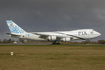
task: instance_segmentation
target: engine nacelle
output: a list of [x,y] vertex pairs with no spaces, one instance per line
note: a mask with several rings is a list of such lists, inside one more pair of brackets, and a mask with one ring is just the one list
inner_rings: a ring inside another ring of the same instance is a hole
[[62,38],[61,41],[66,42],[72,41],[71,40],[71,38]]
[[48,36],[47,39],[49,41],[55,41],[57,39],[56,36]]

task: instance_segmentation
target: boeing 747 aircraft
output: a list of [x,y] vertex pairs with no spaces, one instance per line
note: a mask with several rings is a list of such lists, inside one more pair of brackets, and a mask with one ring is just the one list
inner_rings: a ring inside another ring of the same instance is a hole
[[72,40],[87,40],[95,38],[101,35],[100,33],[92,29],[81,29],[69,31],[61,31],[47,32],[27,32],[24,30],[11,20],[8,20],[6,21],[11,33],[7,33],[9,36],[17,38],[27,39],[34,40],[38,40],[43,41],[44,40],[52,42],[52,44],[61,44],[58,42],[68,42]]

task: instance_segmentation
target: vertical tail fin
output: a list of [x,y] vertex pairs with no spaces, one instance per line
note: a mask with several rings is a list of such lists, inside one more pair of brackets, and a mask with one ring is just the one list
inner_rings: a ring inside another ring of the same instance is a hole
[[26,31],[25,31],[15,23],[11,20],[6,20],[8,26],[10,30],[11,34],[17,34],[26,33]]

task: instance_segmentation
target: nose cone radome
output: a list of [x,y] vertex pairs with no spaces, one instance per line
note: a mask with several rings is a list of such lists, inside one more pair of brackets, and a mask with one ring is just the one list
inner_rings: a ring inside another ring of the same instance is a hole
[[97,36],[100,36],[101,34],[102,33],[96,32]]
[[99,37],[101,34],[102,33],[98,33]]

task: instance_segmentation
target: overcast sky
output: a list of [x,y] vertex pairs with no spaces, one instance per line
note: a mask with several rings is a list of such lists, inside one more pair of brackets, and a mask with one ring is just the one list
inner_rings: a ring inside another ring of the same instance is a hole
[[10,37],[4,33],[10,32],[6,24],[6,20],[12,20],[25,30],[29,32],[46,31],[59,31],[66,30],[83,29],[88,29],[90,28],[95,30],[101,33],[102,35],[96,39],[95,40],[105,39],[105,5],[105,0],[0,0],[0,39],[9,39]]

